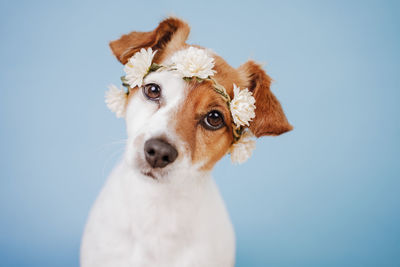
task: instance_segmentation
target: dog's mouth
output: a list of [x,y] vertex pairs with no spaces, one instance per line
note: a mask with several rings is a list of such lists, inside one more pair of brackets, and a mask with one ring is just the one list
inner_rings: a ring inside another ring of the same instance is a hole
[[151,178],[155,180],[157,180],[157,178],[154,174],[153,172],[149,171],[141,171],[142,174]]
[[147,163],[141,156],[142,155],[137,155],[137,156],[134,162],[134,168],[135,168],[144,176],[152,179],[153,180],[158,180],[160,176],[159,170],[157,169],[151,168]]

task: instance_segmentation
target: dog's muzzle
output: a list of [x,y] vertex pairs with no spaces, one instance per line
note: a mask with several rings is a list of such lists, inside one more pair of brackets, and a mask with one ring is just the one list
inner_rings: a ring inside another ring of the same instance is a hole
[[144,149],[145,156],[146,160],[150,165],[151,167],[156,168],[163,168],[169,164],[174,162],[178,155],[177,150],[172,145],[161,139],[153,138],[145,142]]

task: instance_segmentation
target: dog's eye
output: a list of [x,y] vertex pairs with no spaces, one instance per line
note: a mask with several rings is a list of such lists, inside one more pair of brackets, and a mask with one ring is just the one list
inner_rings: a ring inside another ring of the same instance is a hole
[[143,86],[143,92],[145,96],[149,99],[153,101],[158,101],[161,95],[161,89],[159,85],[152,83],[151,83]]
[[224,124],[224,119],[222,114],[218,111],[215,110],[211,111],[203,118],[202,123],[202,124],[206,129],[211,130],[217,130],[223,127],[225,123]]

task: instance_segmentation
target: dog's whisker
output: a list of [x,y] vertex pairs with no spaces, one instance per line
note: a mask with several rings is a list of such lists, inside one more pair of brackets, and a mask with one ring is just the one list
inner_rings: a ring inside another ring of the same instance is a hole
[[114,159],[115,159],[116,156],[121,153],[122,155],[121,151],[125,150],[123,146],[122,148],[120,148],[115,151],[108,156],[105,160],[104,165],[103,163],[102,173],[102,177],[106,176],[105,175],[105,171],[108,164]]
[[98,149],[96,151],[97,153],[105,151],[107,148],[115,146],[123,145],[125,146],[128,139],[119,139],[108,143],[106,143],[98,147]]

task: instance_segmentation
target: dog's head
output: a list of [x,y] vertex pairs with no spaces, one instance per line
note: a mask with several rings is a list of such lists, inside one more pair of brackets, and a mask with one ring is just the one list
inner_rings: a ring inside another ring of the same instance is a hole
[[[125,116],[127,125],[128,139],[125,160],[143,174],[153,178],[160,178],[164,176],[176,177],[179,172],[183,176],[181,172],[208,171],[227,153],[234,142],[233,125],[233,118],[226,101],[215,89],[212,81],[206,80],[199,82],[195,80],[185,81],[182,77],[171,71],[158,71],[149,73],[143,80],[143,85],[130,88],[125,109]],[[271,79],[259,65],[252,61],[248,61],[236,69],[227,64],[223,59],[209,50],[205,50],[214,60],[214,68],[216,72],[213,78],[216,82],[224,87],[229,96],[233,98],[233,83],[242,88],[247,88],[253,95],[256,102],[255,117],[249,124],[249,128],[256,137],[268,135],[279,135],[292,129],[285,116],[280,104],[270,90]],[[176,18],[168,18],[160,23],[156,29],[150,32],[132,32],[109,44],[114,54],[121,63],[125,65],[132,56],[143,48],[157,51],[152,61],[161,65],[170,60],[175,53],[191,47],[186,42],[190,29],[186,23]]]

